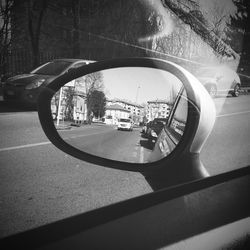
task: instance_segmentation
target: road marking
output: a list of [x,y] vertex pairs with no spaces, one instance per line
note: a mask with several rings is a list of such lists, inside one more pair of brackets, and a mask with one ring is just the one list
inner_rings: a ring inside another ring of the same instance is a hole
[[141,145],[140,148],[140,163],[144,163],[144,149]]
[[[10,147],[2,148],[0,148],[0,152],[8,151],[13,150],[25,148],[30,148],[44,145],[51,144],[50,140],[45,142],[41,142],[29,144],[22,145]],[[75,134],[69,137],[67,137],[63,138],[62,135],[58,134],[62,137],[63,140],[67,140],[74,139],[87,136],[102,134],[103,133],[107,131],[103,131],[101,132],[97,132],[90,134],[79,135],[75,135]]]
[[[7,151],[20,149],[34,147],[44,145],[51,144],[51,142],[49,141],[45,141],[47,142],[42,142],[38,143],[28,144],[16,146],[3,148],[0,148],[0,152],[2,152]],[[66,137],[64,138],[62,137],[63,140],[66,140],[78,138],[88,136],[94,135],[101,134],[100,132],[98,133],[87,134],[81,135],[72,135],[72,137]]]
[[[95,132],[91,134],[85,134],[79,135],[73,134],[68,137],[63,137],[59,132],[59,134],[63,140],[77,139],[77,138],[89,136],[96,135],[100,134],[99,135],[107,132],[107,131],[98,131],[99,132]],[[112,130],[108,131],[108,133],[109,132],[114,130]]]
[[132,154],[134,158],[137,158],[137,153],[138,147],[137,145],[134,149],[133,153]]
[[241,111],[243,112],[238,112],[226,114],[219,115],[215,116],[218,118],[223,117],[236,115],[250,113],[250,111]]
[[23,145],[10,147],[2,148],[0,148],[0,152],[13,150],[25,148],[34,147],[44,145],[50,144],[52,143],[48,141],[46,142],[36,143]]

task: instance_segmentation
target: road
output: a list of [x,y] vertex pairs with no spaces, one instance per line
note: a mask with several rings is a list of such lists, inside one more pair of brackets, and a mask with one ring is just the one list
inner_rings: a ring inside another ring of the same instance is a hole
[[[36,112],[15,112],[0,114],[0,206],[0,237],[18,232],[84,212],[92,209],[110,204],[147,193],[152,192],[152,189],[141,175],[137,173],[104,168],[95,165],[82,162],[62,152],[53,146],[48,140],[40,127]],[[217,111],[217,118],[215,126],[203,149],[201,156],[202,161],[208,172],[212,175],[242,167],[250,164],[250,96],[246,95],[238,98],[218,98],[214,99]],[[99,152],[109,156],[112,151],[114,157],[127,157],[119,144],[121,140],[129,145],[125,151],[130,153],[129,161],[139,160],[144,161],[141,155],[142,150],[138,142],[140,130],[136,129],[132,132],[120,131],[102,126],[100,131],[100,126],[92,125],[83,129],[93,131],[91,138],[85,134],[82,139],[89,145],[100,138],[97,133],[102,133],[102,143],[106,143],[105,150]],[[73,130],[61,133],[69,137],[75,135],[77,128]],[[146,153],[148,148],[143,148],[143,158]],[[110,144],[110,137],[115,141]],[[88,147],[93,150],[98,148]]]
[[94,123],[90,126],[86,126],[78,128],[74,128],[70,130],[60,130],[58,131],[62,138],[66,140],[68,143],[81,150],[91,154],[110,159],[135,163],[142,163],[146,162],[150,155],[152,151],[147,139],[142,137],[141,132],[142,129],[139,127],[134,127],[133,131],[117,130],[117,127],[104,124],[94,124]]
[[249,165],[250,163],[250,114],[250,96],[246,95],[238,98],[229,97],[225,98],[218,98],[214,99],[217,112],[217,116],[214,128],[202,150],[201,155],[202,162],[210,174],[213,175]]

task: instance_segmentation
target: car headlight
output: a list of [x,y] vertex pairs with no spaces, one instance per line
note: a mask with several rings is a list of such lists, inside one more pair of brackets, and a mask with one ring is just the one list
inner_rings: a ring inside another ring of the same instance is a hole
[[46,79],[39,79],[37,80],[36,80],[26,86],[25,89],[32,89],[37,88],[41,86],[45,80]]
[[154,137],[158,137],[155,131],[151,130],[151,136]]

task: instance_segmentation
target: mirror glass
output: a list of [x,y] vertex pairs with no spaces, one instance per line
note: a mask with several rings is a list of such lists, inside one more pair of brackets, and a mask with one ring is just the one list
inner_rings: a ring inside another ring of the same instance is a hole
[[73,80],[64,85],[53,97],[51,101],[51,111],[55,126],[60,136],[70,145],[87,153],[109,159],[133,163],[145,163],[157,161],[171,153],[178,143],[184,131],[187,118],[188,103],[185,89],[181,81],[174,74],[159,69],[139,67],[124,67],[120,68],[114,68],[92,73]]

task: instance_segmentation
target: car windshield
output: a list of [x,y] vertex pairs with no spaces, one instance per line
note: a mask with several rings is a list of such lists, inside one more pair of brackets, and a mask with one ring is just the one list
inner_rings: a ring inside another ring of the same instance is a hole
[[130,123],[130,120],[128,119],[120,119],[119,121],[121,122]]
[[34,74],[47,75],[58,75],[62,73],[64,71],[72,64],[71,62],[63,61],[52,61],[30,72]]
[[[118,58],[144,57],[155,58],[177,64],[199,79],[201,86],[211,97],[216,110],[216,119],[215,124],[200,153],[202,164],[210,176],[242,168],[250,164],[250,9],[249,0],[105,0],[50,0],[8,1],[1,1],[0,16],[0,35],[1,39],[0,60],[0,139],[0,238],[70,217],[118,202],[154,192],[144,176],[138,172],[109,169],[74,158],[56,148],[48,139],[41,128],[37,112],[37,99],[40,93],[39,87],[47,83],[47,76],[41,79],[36,76],[24,75],[25,71],[43,75],[60,75],[71,63],[72,59],[78,59],[96,61]],[[165,118],[173,137],[179,139],[184,132],[184,122],[187,116],[187,110],[177,109],[172,120],[168,121],[174,110],[173,102],[180,87],[173,75],[168,83],[161,71],[125,69],[122,75],[115,75],[111,69],[96,72],[71,81],[53,95],[51,118],[58,129],[58,133],[65,134],[65,140],[77,137],[79,144],[84,143],[89,150],[96,150],[105,158],[119,157],[120,162],[128,159],[135,164],[146,161],[146,154],[151,153],[155,144],[150,139],[155,118]],[[220,79],[219,83],[212,81],[201,81],[200,75],[211,77],[214,71],[209,69],[223,67],[233,72]],[[102,86],[103,78],[115,90],[116,96]],[[143,92],[143,81],[151,83],[151,91]],[[15,83],[11,87],[3,80],[9,78]],[[195,82],[193,89],[199,89],[199,82]],[[131,123],[131,125],[120,125],[119,122]],[[111,167],[121,166],[113,162]],[[124,131],[130,126],[132,131]],[[146,124],[145,129],[139,124]],[[142,101],[143,96],[149,97]],[[184,102],[189,98],[180,100]],[[27,102],[32,99],[33,103]]]
[[199,77],[199,76],[204,77],[212,77],[217,76],[215,75],[219,73],[214,69],[206,68],[202,68],[204,69],[199,70],[196,75]]

